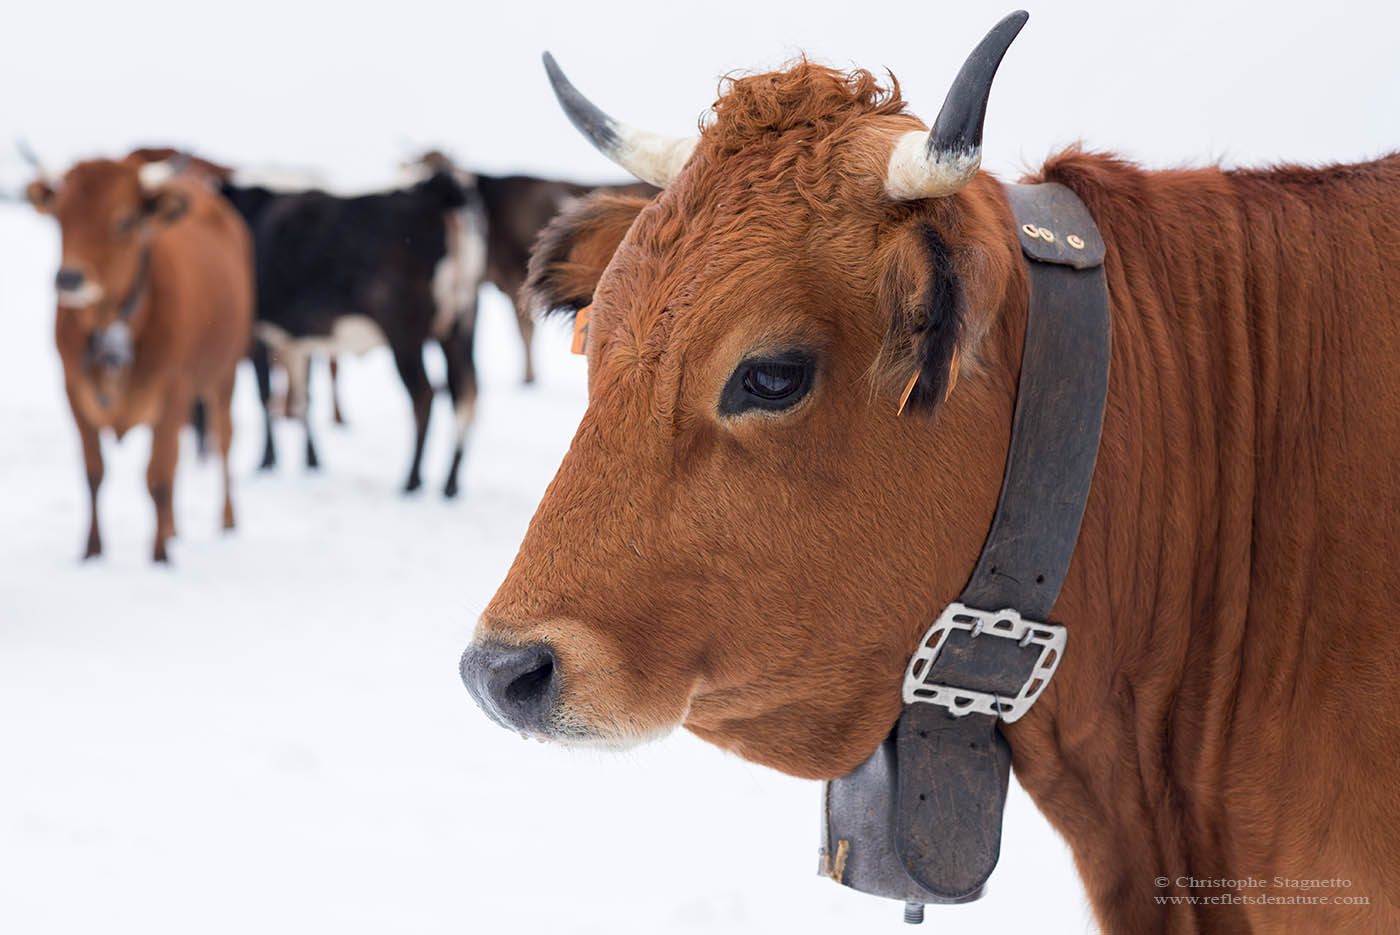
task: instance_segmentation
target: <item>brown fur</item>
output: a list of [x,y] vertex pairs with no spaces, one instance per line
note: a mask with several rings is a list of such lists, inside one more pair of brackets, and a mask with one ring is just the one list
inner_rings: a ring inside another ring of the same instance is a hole
[[[626,743],[680,724],[722,747],[800,777],[837,777],[862,761],[888,732],[900,709],[899,680],[919,634],[967,580],[996,506],[1015,396],[1029,290],[1001,185],[984,174],[952,198],[891,204],[880,185],[895,135],[920,126],[865,80],[807,66],[737,81],[684,172],[619,235],[621,204],[596,200],[554,223],[531,281],[540,303],[573,305],[591,292],[589,407],[508,576],[479,623],[478,640],[555,646],[567,734]],[[1113,356],[1102,446],[1078,549],[1053,617],[1071,631],[1061,670],[1030,715],[1006,729],[1019,779],[1071,845],[1099,920],[1108,933],[1391,932],[1400,927],[1400,709],[1400,663],[1390,622],[1400,601],[1400,470],[1400,157],[1323,169],[1145,171],[1110,157],[1070,151],[1048,162],[1041,175],[1075,189],[1102,227],[1113,314]],[[821,368],[811,395],[787,413],[719,417],[718,391],[746,353],[797,344],[817,349]],[[1156,877],[1346,878],[1369,905],[1158,905]],[[956,280],[953,333],[965,365],[951,397],[924,396],[932,420],[895,416],[898,391],[914,368],[936,365],[920,327],[939,275]],[[926,249],[932,230],[950,257],[941,275]],[[595,289],[579,278],[601,269]]]
[[616,249],[626,235],[637,215],[650,199],[600,191],[567,207],[541,232],[530,257],[522,305],[534,312],[576,311],[591,302],[594,288]]
[[[62,230],[63,265],[79,267],[104,290],[101,300],[82,308],[58,308],[55,332],[68,395],[83,447],[92,516],[84,557],[101,554],[96,495],[104,473],[99,432],[111,428],[120,439],[134,425],[149,424],[153,432],[147,483],[157,511],[154,560],[167,559],[166,541],[174,532],[172,500],[180,430],[196,401],[204,402],[223,465],[223,527],[234,527],[227,458],[232,434],[230,407],[236,365],[248,345],[253,315],[251,244],[245,225],[230,206],[203,184],[174,180],[153,201],[143,193],[136,173],[143,159],[137,155],[121,162],[99,160],[80,163],[69,171],[55,192],[38,182],[29,192],[38,209],[55,215]],[[124,372],[94,367],[87,354],[90,337],[116,320],[118,308],[136,282],[142,248],[150,245],[149,282],[130,320],[135,360]],[[118,220],[137,217],[154,204],[159,210],[147,214],[128,233],[118,233]],[[178,219],[158,206],[170,200],[185,207]]]

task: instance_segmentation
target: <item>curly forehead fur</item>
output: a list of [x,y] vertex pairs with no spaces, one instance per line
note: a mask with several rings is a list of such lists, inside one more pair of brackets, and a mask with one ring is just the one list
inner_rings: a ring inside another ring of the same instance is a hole
[[[999,300],[1001,278],[979,277],[996,285],[988,295],[965,295],[956,280],[965,273],[987,272],[987,260],[968,235],[998,212],[977,193],[922,203],[891,202],[882,190],[893,138],[923,125],[907,110],[894,77],[885,88],[866,70],[843,72],[801,60],[783,71],[726,79],[685,170],[659,197],[644,206],[603,198],[587,200],[559,217],[540,237],[526,287],[527,301],[537,307],[571,312],[593,300],[593,283],[602,286],[591,328],[610,359],[640,363],[657,361],[679,333],[710,334],[738,308],[765,308],[776,318],[785,310],[852,339],[851,329],[871,329],[879,352],[866,361],[875,388],[904,383],[915,370],[922,372],[909,403],[914,411],[932,412],[943,392],[954,347],[965,332],[966,306],[979,298],[982,311]],[[852,314],[857,306],[877,310],[875,316]]]
[[[833,210],[830,199],[853,180],[874,183],[888,157],[888,150],[869,146],[871,130],[897,126],[904,130],[918,125],[906,107],[896,79],[890,74],[888,87],[883,87],[867,69],[842,72],[801,59],[784,70],[727,79],[721,85],[721,95],[711,109],[712,119],[703,127],[693,166],[723,162],[725,178],[754,183],[756,177],[781,183],[782,193],[800,198],[821,217]],[[778,194],[774,187],[758,183],[765,194]]]
[[804,129],[817,138],[833,135],[863,117],[893,115],[907,112],[896,78],[890,76],[891,88],[883,88],[870,72],[862,69],[844,73],[801,59],[785,70],[725,80],[713,110],[716,120],[703,130],[707,140],[722,150],[735,151],[763,138]]

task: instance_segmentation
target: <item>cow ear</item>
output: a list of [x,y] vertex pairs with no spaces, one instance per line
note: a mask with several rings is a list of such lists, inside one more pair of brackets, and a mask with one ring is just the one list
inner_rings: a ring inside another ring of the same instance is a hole
[[876,258],[881,277],[876,283],[877,301],[889,320],[884,346],[872,374],[889,385],[893,397],[906,390],[901,409],[931,414],[956,388],[959,378],[977,375],[980,345],[1007,301],[1024,303],[1027,299],[1019,249],[1000,184],[990,179],[984,185],[980,180],[953,197],[928,200],[908,214],[881,246]]
[[175,189],[162,189],[147,196],[144,203],[143,212],[147,218],[162,224],[171,224],[183,217],[189,207],[189,198],[187,194]]
[[642,197],[603,192],[581,199],[555,217],[538,236],[529,262],[527,279],[522,289],[523,304],[533,312],[545,314],[559,313],[571,315],[592,302],[595,287],[621,241],[648,200]]
[[53,200],[55,196],[55,191],[48,182],[41,180],[36,180],[29,183],[25,191],[25,197],[39,214],[51,214]]
[[953,250],[933,224],[921,220],[902,232],[885,260],[885,273],[879,286],[880,304],[891,317],[878,371],[888,376],[892,385],[903,387],[899,411],[931,413],[952,390],[967,330],[967,304],[965,287]]

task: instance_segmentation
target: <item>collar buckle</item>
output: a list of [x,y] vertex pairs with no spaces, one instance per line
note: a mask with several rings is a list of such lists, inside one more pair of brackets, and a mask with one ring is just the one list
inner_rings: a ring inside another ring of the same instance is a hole
[[[924,635],[906,670],[902,693],[904,704],[926,703],[944,707],[956,718],[975,713],[989,715],[1008,723],[1016,721],[1028,711],[1045,689],[1063,657],[1067,634],[1066,627],[1027,619],[1012,609],[984,611],[953,601]],[[963,630],[973,639],[989,637],[1014,641],[1021,647],[1040,646],[1040,655],[1016,696],[1010,698],[991,692],[956,686],[936,681],[935,665],[950,633]]]

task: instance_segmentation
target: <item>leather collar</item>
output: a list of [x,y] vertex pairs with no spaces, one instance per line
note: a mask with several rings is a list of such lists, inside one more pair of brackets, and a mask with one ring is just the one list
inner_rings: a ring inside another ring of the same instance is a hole
[[151,259],[151,247],[148,245],[143,248],[138,264],[137,274],[127,295],[118,308],[118,316],[121,321],[129,322],[140,302],[144,296],[149,282],[149,271]]
[[[1047,622],[1067,573],[1094,470],[1107,391],[1110,348],[1110,311],[1103,262],[1106,247],[1087,209],[1069,189],[1055,183],[1005,186],[1031,282],[1027,326],[1011,441],[997,510],[973,576],[940,622],[962,617],[943,633],[936,624],[924,642],[939,633],[937,648],[911,660],[903,711],[890,736],[872,756],[849,775],[825,784],[821,872],[859,891],[906,901],[908,921],[920,921],[924,903],[966,902],[979,898],[999,855],[1002,819],[1010,768],[1010,748],[997,726],[1012,706],[1005,702],[1050,679],[1045,656],[1064,653],[1064,630]],[[1051,633],[1058,633],[1058,650],[1046,653]],[[1003,639],[1014,624],[1021,639]],[[931,684],[943,691],[920,693],[919,687]]]

